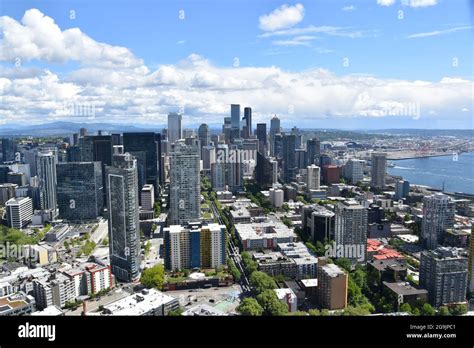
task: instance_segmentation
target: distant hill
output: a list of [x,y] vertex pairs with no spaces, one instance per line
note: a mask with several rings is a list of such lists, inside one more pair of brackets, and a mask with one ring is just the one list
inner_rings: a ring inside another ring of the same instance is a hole
[[154,125],[149,128],[133,126],[133,125],[102,123],[85,123],[63,122],[54,122],[38,125],[25,125],[11,124],[0,126],[0,135],[7,136],[30,136],[28,135],[40,136],[69,135],[73,133],[78,133],[80,128],[86,128],[89,134],[93,134],[100,130],[111,133],[153,131],[157,132],[162,130],[163,126]]

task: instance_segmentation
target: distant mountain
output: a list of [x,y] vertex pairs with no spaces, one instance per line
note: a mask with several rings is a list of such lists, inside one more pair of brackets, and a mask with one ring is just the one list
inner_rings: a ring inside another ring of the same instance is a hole
[[28,135],[42,136],[69,135],[73,133],[78,133],[80,128],[86,128],[89,134],[93,134],[100,130],[111,133],[132,132],[137,132],[152,131],[159,132],[164,126],[154,125],[149,127],[141,127],[123,124],[99,123],[85,123],[63,122],[54,122],[38,125],[26,125],[11,124],[0,126],[0,135],[17,136],[30,136]]

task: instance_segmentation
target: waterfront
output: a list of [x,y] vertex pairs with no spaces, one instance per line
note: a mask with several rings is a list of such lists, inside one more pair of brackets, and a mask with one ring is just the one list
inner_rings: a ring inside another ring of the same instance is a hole
[[392,175],[401,176],[412,184],[426,185],[440,190],[444,185],[445,191],[450,192],[460,192],[474,194],[474,152],[460,154],[456,157],[452,155],[446,156],[408,159],[404,160],[392,160],[395,166],[387,168],[388,173]]

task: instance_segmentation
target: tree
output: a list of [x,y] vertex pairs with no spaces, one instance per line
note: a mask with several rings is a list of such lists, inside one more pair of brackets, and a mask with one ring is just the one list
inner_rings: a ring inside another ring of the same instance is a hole
[[345,316],[363,316],[370,315],[371,311],[370,310],[367,306],[359,306],[355,307],[353,306],[349,306],[343,311],[342,315]]
[[164,268],[162,264],[158,264],[154,266],[143,271],[140,280],[140,282],[144,285],[149,288],[156,288],[160,290],[162,289],[164,281]]
[[435,309],[429,304],[428,303],[424,303],[421,309],[420,314],[424,316],[434,316],[436,313]]
[[183,312],[184,311],[180,308],[178,308],[178,309],[170,311],[169,311],[167,315],[170,316],[181,316],[181,315]]
[[250,281],[251,285],[255,288],[258,293],[261,293],[266,290],[272,290],[276,288],[277,287],[275,282],[270,276],[263,272],[259,271],[254,271],[250,277]]
[[237,310],[241,315],[248,316],[261,316],[263,312],[263,309],[257,301],[253,298],[245,298],[245,300],[244,298],[238,307],[237,306]]
[[227,259],[227,263],[229,270],[235,281],[240,281],[241,277],[241,272],[240,272],[231,258],[229,258]]
[[250,275],[258,269],[258,263],[252,259],[252,258],[248,252],[242,252],[241,256],[247,272]]
[[441,316],[450,316],[451,314],[451,312],[450,312],[448,307],[444,306],[441,306],[439,309],[438,315]]
[[351,270],[352,264],[350,260],[346,258],[339,258],[334,261],[334,262],[336,265],[342,268],[348,272],[352,271]]
[[150,241],[147,241],[144,246],[144,253],[146,257],[148,256],[151,250],[151,247],[152,245]]
[[400,311],[402,312],[411,313],[412,311],[412,309],[409,303],[403,303],[400,307]]
[[458,304],[456,305],[450,309],[451,314],[455,316],[458,316],[466,314],[468,310],[468,308],[466,304]]
[[265,290],[257,296],[258,303],[262,306],[264,315],[273,316],[282,316],[287,314],[288,310],[287,306],[280,301],[277,296],[274,290],[268,290]]

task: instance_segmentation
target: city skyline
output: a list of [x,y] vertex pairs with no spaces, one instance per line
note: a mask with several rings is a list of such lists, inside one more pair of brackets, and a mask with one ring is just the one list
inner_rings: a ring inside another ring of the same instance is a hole
[[218,124],[229,112],[230,104],[252,107],[253,123],[268,122],[273,114],[278,114],[285,128],[297,123],[302,128],[327,128],[370,129],[396,128],[473,129],[472,110],[473,75],[472,70],[472,2],[466,1],[408,0],[368,1],[307,1],[291,2],[269,1],[259,3],[231,1],[224,6],[203,0],[204,7],[194,3],[174,4],[164,1],[152,5],[142,1],[138,7],[127,4],[114,7],[104,3],[87,6],[88,2],[46,5],[36,1],[5,2],[0,21],[1,38],[0,70],[3,105],[3,127],[27,122],[31,124],[64,121],[93,123],[100,122],[146,126],[165,124],[169,112],[183,113],[183,124]]

